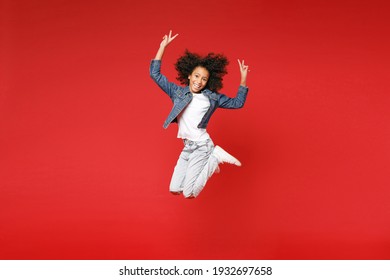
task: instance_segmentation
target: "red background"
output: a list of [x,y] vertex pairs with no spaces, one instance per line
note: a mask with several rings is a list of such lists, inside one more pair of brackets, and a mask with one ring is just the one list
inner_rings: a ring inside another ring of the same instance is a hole
[[[247,0],[230,3],[223,1],[48,1],[3,0],[1,4],[0,165],[0,259],[390,259],[390,163],[389,31],[388,3],[376,1],[271,1]],[[231,61],[223,92],[234,97],[239,81],[238,58],[245,60],[251,70],[248,80],[250,91],[245,107],[240,110],[217,110],[208,128],[214,141],[239,158],[244,165],[240,168],[223,164],[221,173],[214,176],[198,198],[190,200],[170,195],[168,187],[172,170],[182,147],[176,136],[176,124],[164,131],[162,124],[171,107],[170,101],[149,77],[149,62],[154,57],[162,37],[170,29],[180,34],[166,52],[162,71],[175,82],[174,61],[187,49],[196,52],[223,52]]]

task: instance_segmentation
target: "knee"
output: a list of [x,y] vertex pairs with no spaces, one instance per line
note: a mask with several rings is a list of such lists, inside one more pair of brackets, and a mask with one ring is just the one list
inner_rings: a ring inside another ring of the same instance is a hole
[[183,192],[177,191],[170,191],[171,194],[175,195],[179,195]]
[[184,191],[183,194],[184,198],[189,199],[194,199],[196,197],[193,192],[188,192]]

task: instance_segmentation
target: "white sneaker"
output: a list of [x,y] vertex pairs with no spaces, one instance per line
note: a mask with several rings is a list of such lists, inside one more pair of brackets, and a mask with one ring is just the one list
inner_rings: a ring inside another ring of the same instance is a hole
[[241,165],[240,161],[228,153],[219,146],[218,145],[214,147],[213,154],[218,159],[219,163],[228,163],[233,164],[237,166],[241,166]]

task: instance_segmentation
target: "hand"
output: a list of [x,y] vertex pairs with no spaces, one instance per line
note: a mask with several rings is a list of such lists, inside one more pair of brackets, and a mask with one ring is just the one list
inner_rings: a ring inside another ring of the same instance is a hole
[[172,35],[172,30],[170,30],[169,35],[164,35],[163,40],[159,46],[164,48],[170,44],[179,34],[177,34],[173,36]]
[[248,72],[251,71],[247,68],[249,68],[249,66],[244,64],[244,60],[242,60],[242,63],[239,59],[238,61],[240,69],[241,77],[241,85],[246,86],[246,81]]
[[169,45],[178,35],[179,34],[172,36],[172,32],[170,29],[169,35],[164,35],[163,40],[160,44],[160,46],[157,53],[155,57],[155,60],[161,60],[163,56],[165,49],[165,47]]

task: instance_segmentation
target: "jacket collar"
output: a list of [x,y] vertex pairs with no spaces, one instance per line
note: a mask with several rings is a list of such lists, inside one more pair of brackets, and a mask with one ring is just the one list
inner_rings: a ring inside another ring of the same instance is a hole
[[[218,100],[217,93],[214,92],[208,89],[203,89],[201,93],[210,98],[214,100]],[[186,94],[186,95],[191,93],[189,86],[187,86],[183,88],[183,93]]]

